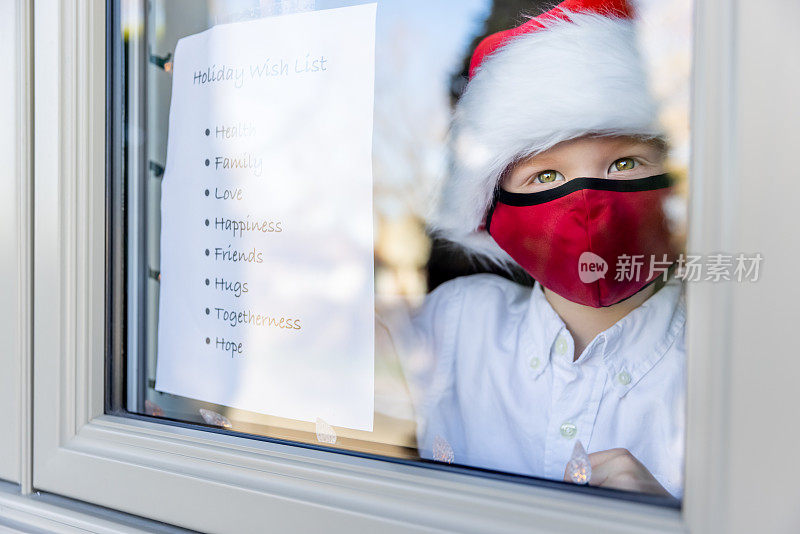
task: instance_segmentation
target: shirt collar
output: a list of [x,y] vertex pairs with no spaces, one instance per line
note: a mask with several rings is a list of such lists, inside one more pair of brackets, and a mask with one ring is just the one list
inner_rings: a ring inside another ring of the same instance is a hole
[[528,371],[534,378],[540,376],[550,363],[552,349],[556,339],[561,332],[566,330],[564,322],[557,314],[546,299],[538,281],[532,290],[528,311],[523,324],[525,329],[523,336],[522,353],[531,362]]
[[[685,323],[685,306],[682,296],[682,283],[673,277],[658,291],[642,304],[609,328],[597,335],[574,365],[581,365],[598,357],[606,369],[615,390],[621,398],[641,380],[675,342]],[[536,354],[540,363],[536,368],[529,366],[528,372],[537,378],[550,363],[553,346],[561,334],[571,339],[564,323],[544,296],[541,286],[537,283],[532,292],[526,322],[523,350],[528,355]]]

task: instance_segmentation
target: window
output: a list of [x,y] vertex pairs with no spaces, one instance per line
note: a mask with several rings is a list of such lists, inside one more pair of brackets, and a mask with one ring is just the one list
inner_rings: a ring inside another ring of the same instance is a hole
[[5,192],[2,201],[3,246],[7,252],[0,263],[0,292],[8,306],[3,309],[0,333],[7,345],[0,355],[0,406],[4,407],[6,420],[5,431],[0,438],[0,480],[22,483],[21,479],[24,450],[22,446],[28,428],[27,413],[29,406],[26,384],[30,374],[27,370],[30,354],[30,310],[31,280],[30,271],[31,241],[30,211],[31,189],[30,173],[31,167],[29,148],[31,129],[29,122],[30,105],[21,80],[26,79],[28,72],[25,62],[28,56],[21,42],[27,33],[16,25],[23,17],[24,8],[14,5],[7,8],[11,11],[0,25],[0,41],[7,53],[0,62],[10,75],[0,84],[0,98],[7,103],[0,112],[0,120],[8,126],[0,136],[0,156],[6,163]]
[[[447,198],[475,181],[462,162],[492,148],[486,139],[511,116],[527,117],[501,143],[533,139],[506,158],[511,179],[556,166],[558,176],[647,181],[670,170],[676,192],[595,193],[599,202],[632,202],[644,211],[635,217],[595,222],[623,227],[648,224],[643,217],[663,201],[675,242],[685,241],[690,45],[690,2],[643,3],[637,25],[641,46],[628,35],[632,20],[604,17],[620,27],[605,31],[632,55],[615,64],[607,56],[594,59],[609,66],[558,89],[530,97],[538,82],[516,78],[533,64],[560,78],[580,75],[575,69],[549,70],[574,60],[550,59],[565,47],[533,44],[534,59],[517,59],[516,71],[494,74],[495,59],[484,59],[480,76],[473,69],[479,54],[502,56],[506,48],[486,50],[477,45],[485,35],[512,28],[547,10],[535,2],[504,4],[479,0],[421,7],[389,2],[277,2],[252,9],[235,2],[186,5],[157,1],[137,12],[134,2],[121,11],[122,61],[112,67],[112,96],[120,105],[112,153],[119,173],[112,185],[119,203],[111,211],[118,251],[111,302],[124,303],[108,337],[116,341],[108,399],[110,413],[159,418],[164,423],[187,423],[268,440],[456,470],[471,466],[524,483],[553,478],[561,488],[567,463],[586,478],[587,452],[616,456],[612,449],[627,448],[644,467],[639,499],[675,507],[682,492],[684,352],[657,346],[682,346],[683,326],[680,282],[663,277],[642,272],[640,285],[612,281],[626,276],[612,260],[609,276],[585,285],[589,292],[627,292],[595,304],[588,295],[566,295],[570,300],[599,308],[594,314],[610,328],[619,317],[600,308],[654,293],[647,309],[678,308],[675,314],[630,313],[645,329],[643,334],[619,337],[610,329],[592,343],[570,324],[552,330],[549,322],[559,322],[548,287],[564,287],[561,274],[530,266],[544,260],[517,256],[502,234],[520,207],[504,210],[504,199],[490,209],[495,249],[476,257],[446,220],[426,217],[438,183],[446,175],[438,209],[469,216],[474,206]],[[645,60],[626,88],[599,93],[607,104],[618,97],[664,102],[658,110],[593,110],[599,116],[584,124],[585,89],[567,90],[621,77],[638,59],[639,47]],[[486,118],[466,157],[458,154],[458,119],[448,139],[453,111],[462,116],[497,113],[494,123]],[[566,110],[548,131],[529,127],[547,120],[546,107],[528,103],[533,98],[559,101]],[[488,78],[514,81],[475,102],[481,84]],[[538,188],[521,182],[499,184],[513,194],[536,194]],[[546,204],[556,212],[532,217],[560,217],[576,207],[562,202]],[[668,252],[664,247],[603,250],[611,254]],[[514,298],[532,302],[521,314],[508,310]],[[513,258],[508,269],[491,264],[507,252]],[[591,137],[592,129],[618,132],[616,137]],[[662,131],[642,129],[655,119],[667,125]],[[553,136],[565,140],[556,147],[538,145]],[[600,29],[586,28],[586,48]],[[535,158],[509,165],[536,147]],[[587,160],[600,152],[604,161],[589,167]],[[515,100],[517,108],[501,109],[500,100]],[[662,227],[645,227],[649,241]],[[658,135],[663,141],[640,140],[641,134]],[[439,225],[444,231],[432,235],[425,226]],[[638,87],[652,79],[652,94]],[[580,27],[572,22],[549,33]],[[655,406],[669,405],[659,418]]]
[[[705,359],[690,360],[690,394],[700,401],[689,405],[686,512],[567,492],[495,478],[418,467],[300,447],[280,441],[258,441],[235,432],[200,430],[193,406],[190,424],[105,413],[104,391],[113,392],[108,409],[143,402],[142,396],[129,404],[127,384],[150,387],[146,380],[129,382],[128,366],[106,375],[106,354],[129,354],[130,322],[113,322],[127,316],[129,306],[104,290],[107,279],[118,290],[116,277],[128,264],[106,264],[106,236],[112,258],[121,262],[124,241],[120,195],[127,194],[117,183],[106,188],[103,176],[123,176],[121,165],[146,153],[120,159],[118,153],[104,154],[107,139],[122,140],[121,125],[135,122],[129,115],[124,123],[116,114],[132,109],[113,91],[111,105],[106,108],[105,74],[112,76],[112,87],[120,88],[117,67],[152,66],[129,59],[142,50],[133,46],[123,62],[118,10],[112,5],[107,16],[94,6],[68,2],[59,10],[37,9],[36,123],[36,254],[35,425],[35,487],[195,529],[222,531],[235,525],[239,531],[257,530],[264,522],[251,512],[258,509],[281,525],[310,526],[321,520],[338,527],[385,526],[391,522],[455,529],[503,528],[535,523],[543,528],[611,528],[622,520],[633,529],[682,529],[684,524],[712,524],[712,513],[697,512],[704,501],[714,511],[715,477],[720,460],[701,445],[700,429],[718,446],[727,435],[719,407],[728,380],[711,372],[725,353],[700,329],[689,330],[692,347],[701,349]],[[729,168],[728,150],[738,133],[724,129],[731,88],[720,81],[730,71],[729,32],[734,23],[727,18],[713,23],[702,8],[697,18],[703,53],[696,52],[699,75],[695,92],[702,111],[694,133],[701,156],[692,168],[712,169],[694,190],[709,193],[720,184],[717,171]],[[733,335],[722,311],[733,301],[726,286],[704,286],[691,294],[689,320],[701,316],[709,330],[730,343]],[[739,241],[721,243],[712,234],[736,216],[704,196],[697,197],[692,221],[702,221],[703,232],[695,233],[696,250],[728,249]],[[230,517],[200,503],[227,502],[234,508]],[[57,40],[57,46],[46,46],[45,35]],[[112,32],[106,49],[105,21]],[[154,55],[164,58],[167,50],[154,50]]]

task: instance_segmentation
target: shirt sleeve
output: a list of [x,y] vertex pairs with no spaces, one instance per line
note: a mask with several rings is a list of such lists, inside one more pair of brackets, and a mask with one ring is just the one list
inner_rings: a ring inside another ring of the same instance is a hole
[[441,285],[428,295],[420,308],[414,311],[398,308],[380,311],[378,319],[379,326],[386,330],[402,367],[414,408],[420,452],[424,457],[421,439],[427,426],[431,406],[452,386],[454,349],[458,326],[458,315],[463,299],[462,284],[459,278]]

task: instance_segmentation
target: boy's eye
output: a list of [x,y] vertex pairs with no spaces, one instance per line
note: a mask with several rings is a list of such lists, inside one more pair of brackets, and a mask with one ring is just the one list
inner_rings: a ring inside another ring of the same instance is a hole
[[610,173],[622,171],[630,170],[638,166],[638,162],[632,158],[622,158],[617,160],[613,163],[609,169]]
[[549,170],[538,173],[534,178],[534,182],[541,183],[551,183],[560,180],[564,180],[564,176],[557,171],[553,170]]

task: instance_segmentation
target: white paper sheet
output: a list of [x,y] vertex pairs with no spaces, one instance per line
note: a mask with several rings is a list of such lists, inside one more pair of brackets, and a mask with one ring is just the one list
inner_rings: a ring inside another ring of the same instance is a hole
[[372,431],[374,399],[374,315],[372,201],[372,139],[374,76],[375,3],[351,7],[283,16],[220,26],[180,40],[175,51],[167,162],[162,189],[161,271],[156,390],[270,415]]

